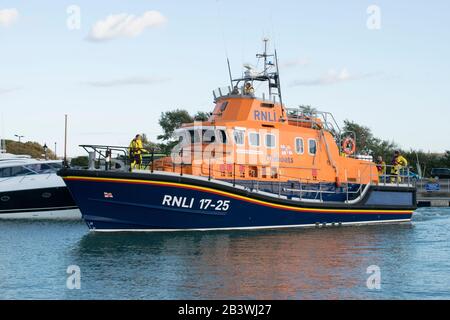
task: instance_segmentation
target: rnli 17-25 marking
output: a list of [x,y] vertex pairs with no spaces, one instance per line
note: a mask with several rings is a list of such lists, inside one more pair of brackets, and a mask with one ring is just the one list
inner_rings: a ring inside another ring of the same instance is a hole
[[219,200],[205,199],[201,199],[197,201],[195,198],[183,197],[168,195],[164,195],[162,202],[163,206],[188,209],[213,210],[217,211],[226,212],[230,209],[231,201],[229,200]]

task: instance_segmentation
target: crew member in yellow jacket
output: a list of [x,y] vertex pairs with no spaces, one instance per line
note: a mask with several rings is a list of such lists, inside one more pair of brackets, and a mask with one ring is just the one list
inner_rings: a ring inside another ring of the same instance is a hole
[[129,152],[131,167],[131,169],[141,169],[142,163],[142,154],[143,152],[147,152],[143,147],[142,138],[140,134],[137,134],[135,138],[131,141],[129,148]]
[[401,183],[401,176],[400,178],[402,168],[406,168],[408,165],[408,161],[403,157],[399,151],[395,151],[394,153],[394,157],[392,162],[391,175],[391,182],[394,183]]

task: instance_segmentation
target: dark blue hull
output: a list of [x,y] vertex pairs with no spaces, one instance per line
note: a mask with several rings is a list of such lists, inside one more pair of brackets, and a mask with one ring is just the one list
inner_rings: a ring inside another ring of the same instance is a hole
[[89,173],[85,171],[66,170],[61,173],[89,228],[93,230],[190,230],[272,228],[327,225],[403,222],[410,221],[415,205],[415,189],[407,188],[401,191],[371,187],[357,204],[319,202],[308,203],[257,193],[223,184],[188,178],[150,174],[108,173]]

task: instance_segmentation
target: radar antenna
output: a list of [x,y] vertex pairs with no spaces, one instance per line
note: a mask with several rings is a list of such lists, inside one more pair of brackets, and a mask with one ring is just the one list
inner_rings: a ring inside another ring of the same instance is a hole
[[[268,82],[268,89],[270,100],[274,100],[277,95],[281,105],[283,105],[282,101],[278,59],[276,49],[274,54],[269,54],[268,49],[269,39],[265,38],[263,39],[264,45],[264,52],[255,55],[257,59],[263,59],[264,63],[264,68],[262,72],[258,72],[254,66],[250,64],[245,64],[244,67],[246,70],[242,78],[234,79],[231,80],[232,88],[239,87],[240,82],[247,83],[252,83],[256,81],[261,82]],[[230,67],[229,72],[231,73]]]

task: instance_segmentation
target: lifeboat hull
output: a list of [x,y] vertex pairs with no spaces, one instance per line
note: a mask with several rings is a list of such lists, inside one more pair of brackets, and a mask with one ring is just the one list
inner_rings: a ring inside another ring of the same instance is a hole
[[200,178],[167,174],[146,174],[119,172],[101,172],[66,169],[60,172],[82,213],[82,217],[92,231],[172,231],[288,228],[301,227],[328,226],[409,222],[416,207],[416,196],[414,188],[394,188],[375,186],[369,186],[364,194],[358,200],[351,203],[299,201],[253,191],[227,183]]

